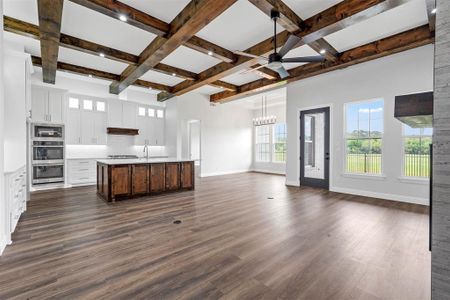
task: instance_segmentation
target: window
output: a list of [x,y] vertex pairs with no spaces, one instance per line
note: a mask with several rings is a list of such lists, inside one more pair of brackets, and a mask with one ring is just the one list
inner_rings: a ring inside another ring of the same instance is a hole
[[407,177],[430,177],[430,150],[429,146],[432,141],[432,128],[413,128],[403,124],[403,143],[404,147],[403,168],[403,175]]
[[151,108],[149,108],[148,111],[148,116],[151,117],[155,117],[155,109]]
[[259,126],[255,127],[256,145],[256,161],[259,162],[270,162],[270,156],[271,152],[270,147],[270,132],[271,126],[269,125],[262,125],[264,126]]
[[346,123],[345,141],[346,145],[345,171],[349,173],[378,174],[382,173],[382,147],[383,125],[383,100],[376,100],[367,102],[351,103],[345,105]]
[[96,104],[96,110],[99,111],[104,112],[105,110],[105,102],[101,101],[97,101]]
[[146,108],[144,107],[139,107],[138,110],[138,115],[141,116],[146,116]]
[[157,110],[157,118],[164,118],[164,111],[162,110]]
[[91,100],[83,100],[83,109],[88,110],[93,110],[93,101]]
[[273,161],[276,162],[286,162],[286,150],[287,140],[286,124],[284,123],[278,123],[273,126]]
[[69,108],[78,109],[79,109],[79,99],[77,98],[71,98],[73,97],[69,98]]

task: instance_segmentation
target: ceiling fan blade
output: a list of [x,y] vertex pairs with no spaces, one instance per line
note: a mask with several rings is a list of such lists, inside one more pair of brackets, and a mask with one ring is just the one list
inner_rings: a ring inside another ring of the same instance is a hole
[[278,68],[271,68],[270,65],[268,67],[274,71],[275,71],[279,74],[282,79],[290,76],[290,75],[284,67],[282,66]]
[[282,63],[300,63],[317,62],[321,62],[325,60],[326,59],[322,56],[305,56],[307,57],[302,57],[284,58],[282,59]]
[[280,50],[278,54],[282,57],[284,56],[292,49],[301,41],[301,38],[298,37],[294,35],[290,35],[288,39],[281,49]]
[[237,51],[233,51],[233,53],[244,56],[260,59],[265,60],[269,60],[265,57],[251,54],[245,52],[236,50]]
[[261,65],[255,68],[250,68],[239,73],[240,74],[245,74],[250,73],[254,71],[257,71],[259,69],[267,66],[267,62],[266,64]]

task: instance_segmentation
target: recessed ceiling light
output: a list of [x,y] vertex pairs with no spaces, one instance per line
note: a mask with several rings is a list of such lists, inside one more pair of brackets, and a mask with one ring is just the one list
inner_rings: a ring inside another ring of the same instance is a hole
[[176,76],[177,74],[176,73],[172,73],[172,76]]
[[437,12],[437,8],[433,8],[435,9],[432,9],[431,13],[434,14]]
[[120,13],[119,18],[120,20],[124,22],[128,21],[127,20],[127,17],[125,15],[121,14]]
[[320,54],[325,54],[326,52],[326,50],[325,49],[321,49],[320,52]]
[[88,77],[92,78],[93,77],[92,74],[89,74]]
[[152,87],[148,87],[149,90],[152,90]]
[[214,54],[213,51],[209,50],[207,54],[210,56],[212,56]]
[[101,57],[105,57],[105,54],[103,53],[99,53],[100,58]]

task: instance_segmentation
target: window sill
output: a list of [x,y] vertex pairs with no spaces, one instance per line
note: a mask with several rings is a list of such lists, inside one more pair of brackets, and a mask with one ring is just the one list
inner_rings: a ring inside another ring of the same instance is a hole
[[430,178],[411,177],[408,177],[402,176],[397,178],[399,179],[398,180],[405,183],[409,183],[425,185],[429,185],[430,180],[428,179]]
[[381,180],[385,180],[386,178],[387,177],[383,174],[370,174],[352,173],[342,173],[341,175],[344,177],[362,179]]

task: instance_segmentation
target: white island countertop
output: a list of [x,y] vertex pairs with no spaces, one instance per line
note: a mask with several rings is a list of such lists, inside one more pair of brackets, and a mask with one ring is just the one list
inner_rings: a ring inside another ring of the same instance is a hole
[[169,158],[153,158],[145,159],[147,158],[127,159],[98,159],[97,162],[100,163],[110,165],[131,164],[141,164],[160,163],[181,162],[190,162],[194,160],[190,159],[180,159],[172,157],[167,157]]

